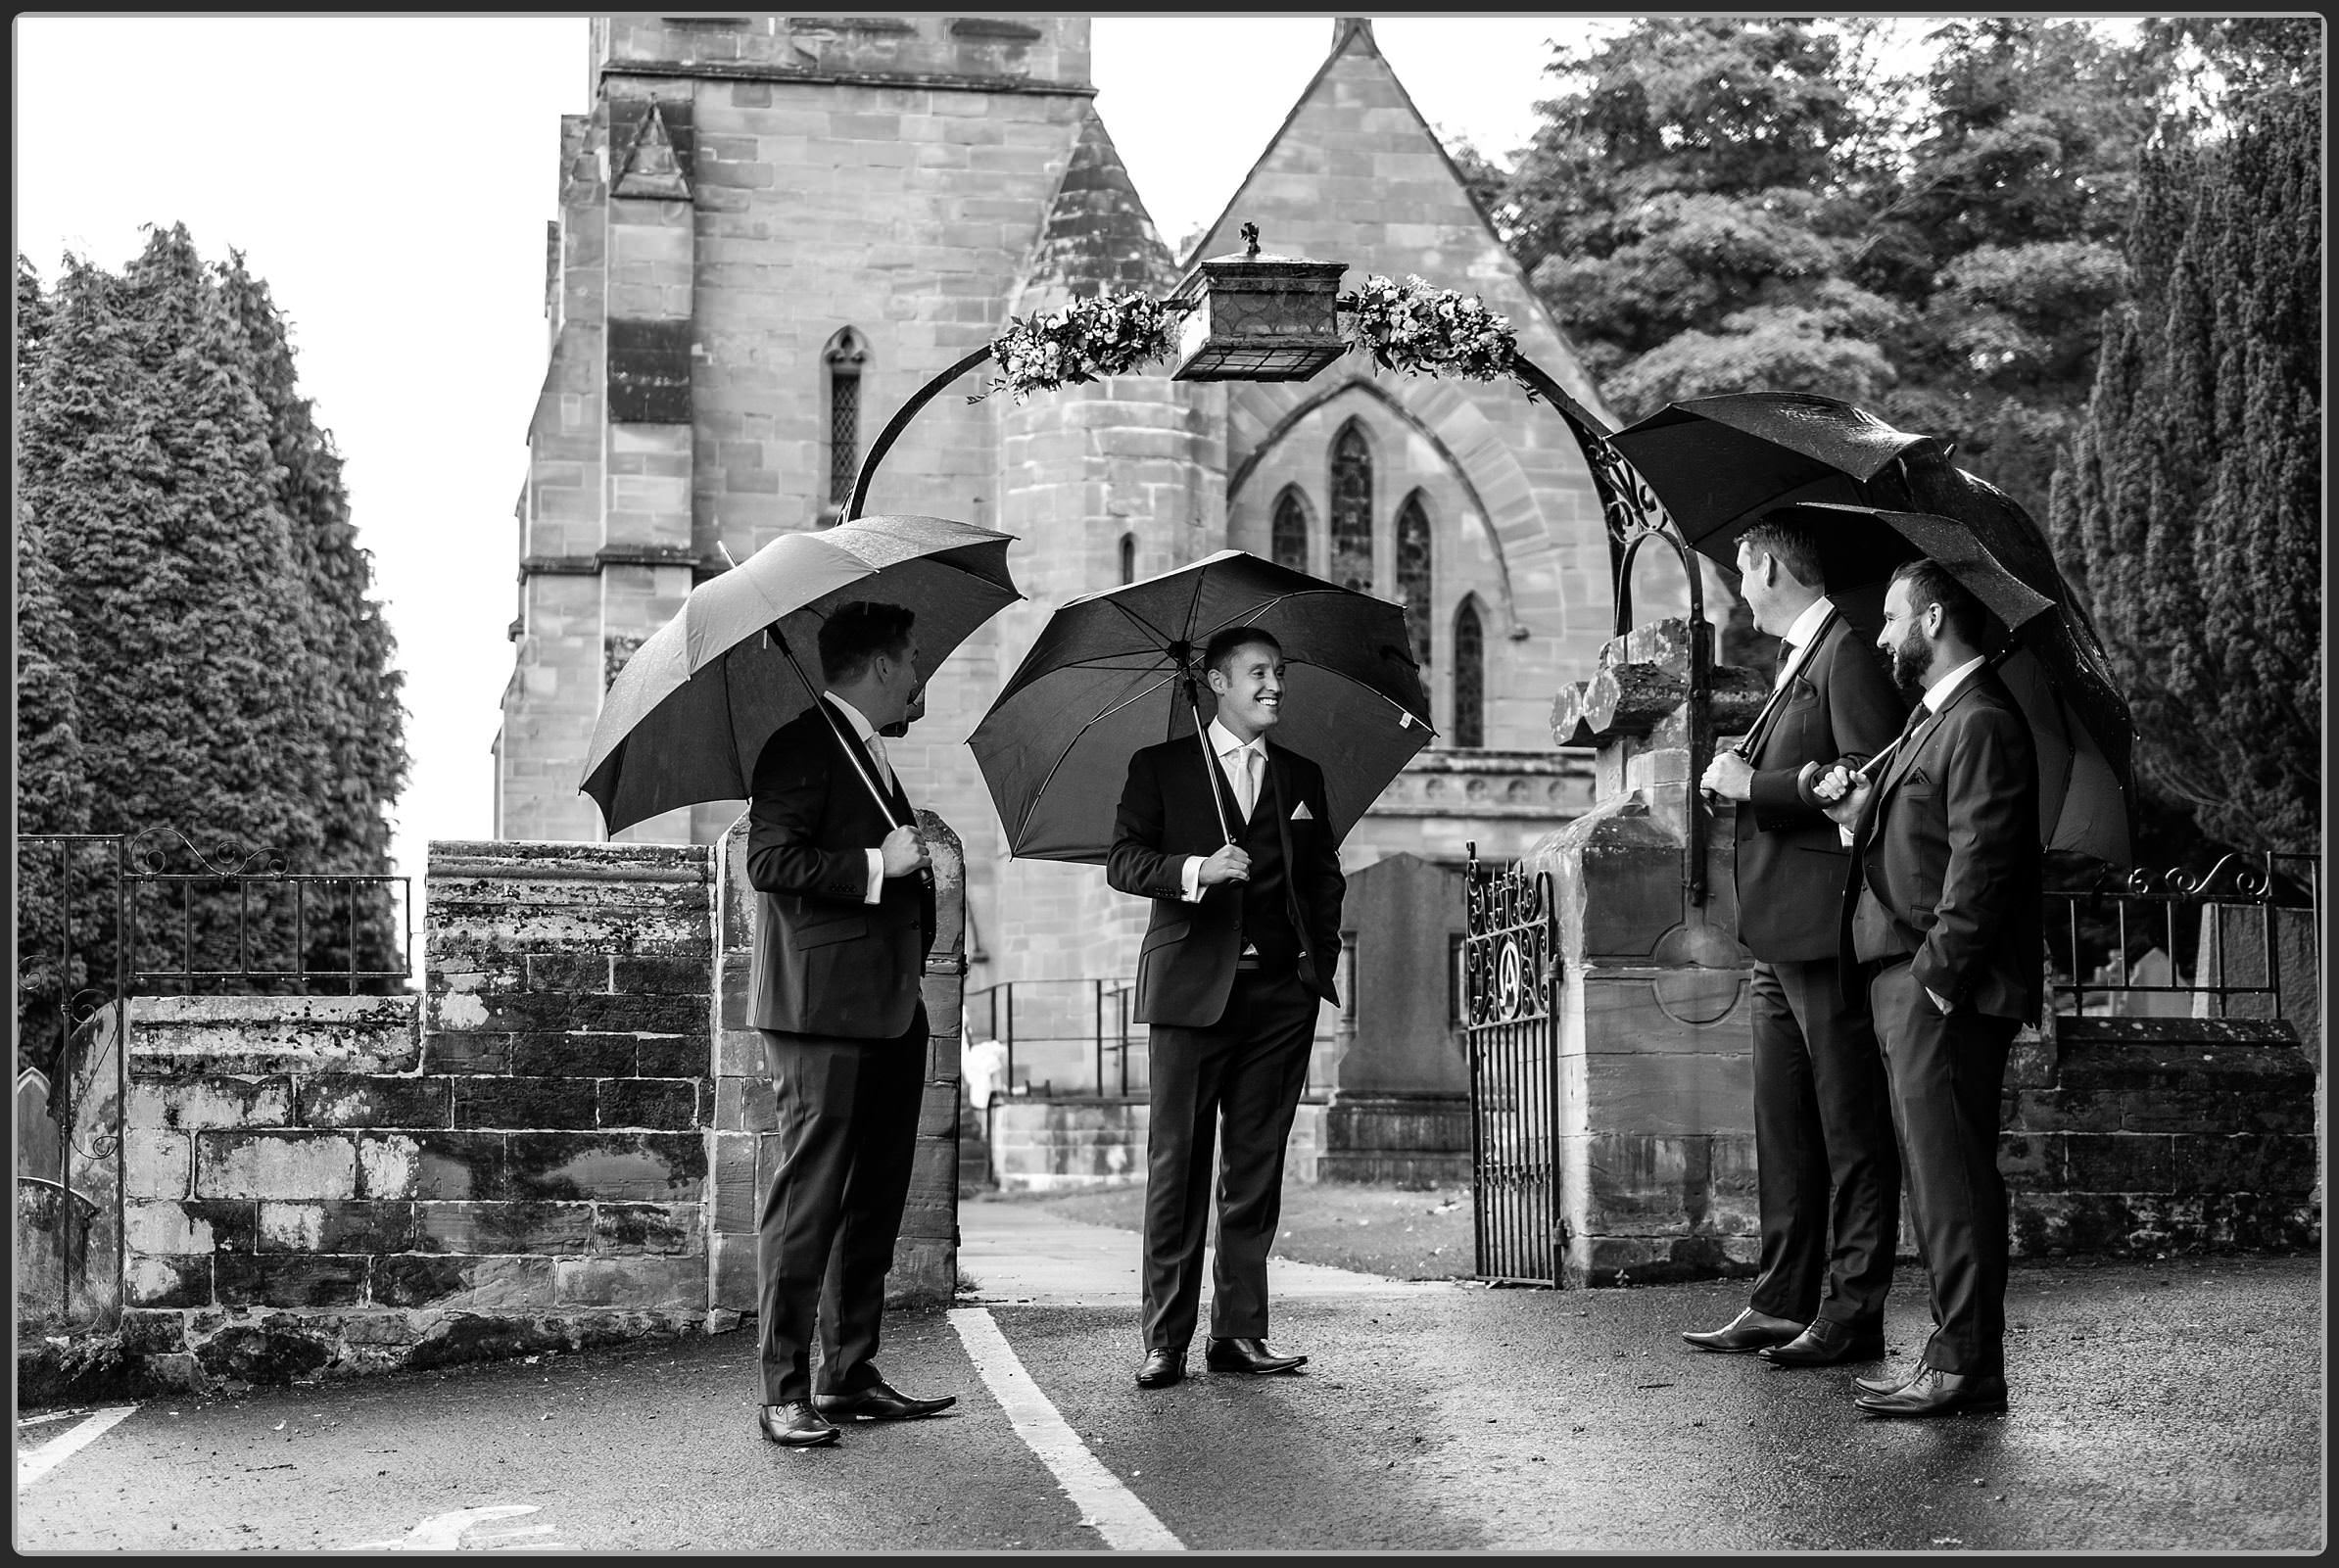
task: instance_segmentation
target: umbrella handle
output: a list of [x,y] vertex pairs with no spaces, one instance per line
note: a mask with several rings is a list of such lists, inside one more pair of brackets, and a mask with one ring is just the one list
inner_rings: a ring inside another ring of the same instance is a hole
[[861,779],[885,819],[896,826],[911,826],[897,822],[891,801],[884,795],[864,762],[858,747],[849,743],[833,707],[823,696],[823,689],[811,683],[782,633],[767,628],[767,633],[813,696],[813,704],[823,715],[844,753],[852,762],[855,773]]

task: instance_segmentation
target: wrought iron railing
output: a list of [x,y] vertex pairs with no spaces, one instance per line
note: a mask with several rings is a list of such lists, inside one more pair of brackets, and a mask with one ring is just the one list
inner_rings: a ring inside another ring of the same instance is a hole
[[[967,996],[969,1037],[997,1040],[1004,1049],[1002,1093],[1047,1096],[1086,1094],[1126,1096],[1145,1090],[1145,1030],[1131,1023],[1132,978],[1117,976],[1010,980],[975,990]],[[1029,1049],[1038,1044],[1085,1044],[1090,1073],[1084,1082],[1071,1077],[1059,1084],[1052,1072],[1033,1083]],[[1016,1062],[1019,1043],[1026,1049],[1025,1063]]]
[[1477,1276],[1495,1283],[1559,1284],[1565,1244],[1559,1204],[1557,999],[1561,978],[1551,874],[1515,863],[1495,867],[1480,864],[1473,842],[1465,875],[1466,933],[1463,944],[1463,1020],[1470,1070],[1475,1264]]
[[2046,931],[2054,973],[2051,997],[2057,1014],[2180,1011],[2217,1020],[2235,1016],[2236,1003],[2257,998],[2265,1016],[2279,1016],[2283,995],[2281,920],[2284,911],[2306,913],[2319,952],[2319,861],[2306,854],[2232,853],[2197,875],[2175,870],[2103,871],[2089,886],[2046,892]]

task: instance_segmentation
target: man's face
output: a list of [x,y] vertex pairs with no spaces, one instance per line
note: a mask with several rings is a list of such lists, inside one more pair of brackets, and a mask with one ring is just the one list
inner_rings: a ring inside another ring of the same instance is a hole
[[1210,686],[1218,698],[1218,714],[1230,730],[1247,730],[1253,736],[1278,724],[1284,689],[1284,662],[1279,652],[1264,643],[1246,643],[1237,647],[1217,666],[1209,671]]
[[869,715],[875,727],[911,722],[924,714],[924,682],[919,672],[920,650],[916,636],[913,632],[898,652],[879,653],[876,663],[885,713],[883,718],[876,714]]
[[1773,623],[1779,597],[1776,583],[1777,568],[1774,557],[1742,542],[1737,547],[1736,564],[1741,577],[1740,591],[1759,631],[1775,636],[1783,636],[1788,626]]
[[1884,621],[1876,644],[1890,657],[1893,679],[1903,691],[1913,697],[1921,694],[1933,659],[1935,640],[1926,624],[1938,618],[1936,606],[1930,606],[1922,616],[1913,610],[1908,583],[1904,580],[1891,583],[1884,603]]

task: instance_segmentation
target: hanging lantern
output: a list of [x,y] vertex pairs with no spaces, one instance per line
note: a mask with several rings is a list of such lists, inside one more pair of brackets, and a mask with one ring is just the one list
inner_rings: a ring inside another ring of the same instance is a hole
[[1276,381],[1308,379],[1340,356],[1349,347],[1338,332],[1336,299],[1345,264],[1260,254],[1257,224],[1245,223],[1240,230],[1246,243],[1245,253],[1201,261],[1171,298],[1187,307],[1180,324],[1174,379]]

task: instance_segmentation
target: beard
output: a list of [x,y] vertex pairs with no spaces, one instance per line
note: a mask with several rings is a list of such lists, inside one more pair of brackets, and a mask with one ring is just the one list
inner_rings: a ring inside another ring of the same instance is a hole
[[1925,688],[1925,676],[1931,666],[1933,649],[1919,628],[1911,626],[1900,642],[1890,649],[1890,669],[1894,683],[1913,702],[1921,698]]

